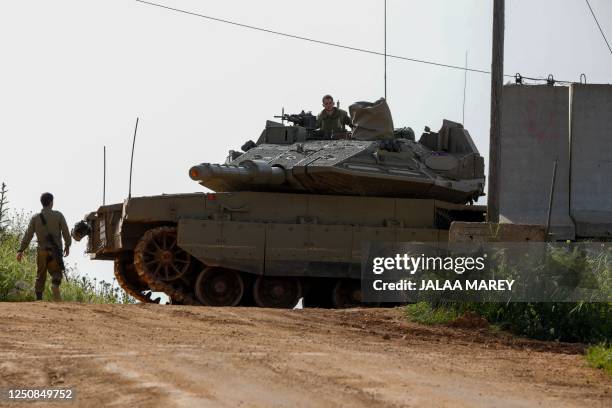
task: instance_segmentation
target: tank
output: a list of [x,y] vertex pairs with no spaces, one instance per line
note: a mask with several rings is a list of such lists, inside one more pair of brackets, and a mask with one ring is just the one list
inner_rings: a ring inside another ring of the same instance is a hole
[[293,308],[302,297],[304,307],[347,307],[361,305],[361,256],[365,243],[374,241],[395,242],[445,242],[451,221],[484,221],[485,208],[471,203],[483,194],[484,178],[483,160],[466,129],[459,123],[445,120],[438,133],[426,128],[417,142],[411,128],[394,129],[386,102],[381,100],[373,103],[359,102],[349,108],[354,127],[351,133],[324,134],[316,129],[316,118],[310,113],[282,114],[279,121],[268,121],[257,142],[247,141],[239,151],[232,150],[223,164],[201,163],[189,168],[189,177],[213,192],[130,198],[121,204],[102,206],[76,225],[73,231],[76,240],[88,236],[87,251],[93,259],[114,261],[116,279],[126,292],[143,302],[160,302],[150,294],[164,291],[174,304],[217,306],[248,306]]

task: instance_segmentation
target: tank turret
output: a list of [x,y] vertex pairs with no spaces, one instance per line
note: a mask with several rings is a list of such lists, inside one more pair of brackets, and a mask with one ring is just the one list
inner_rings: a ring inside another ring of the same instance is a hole
[[[393,124],[387,103],[382,99],[374,103],[358,102],[349,108],[354,126],[353,137],[338,139],[321,135],[313,126],[314,117],[309,113],[283,115],[283,123],[268,121],[258,141],[244,143],[243,152],[231,151],[225,165],[205,163],[192,167],[189,172],[192,179],[216,192],[248,191],[269,191],[302,192],[321,194],[437,199],[455,203],[471,202],[482,196],[485,182],[484,163],[468,131],[459,123],[445,120],[439,132],[431,132],[428,127],[417,142],[411,128],[401,128],[392,133]],[[293,125],[285,125],[284,120],[290,121]]]

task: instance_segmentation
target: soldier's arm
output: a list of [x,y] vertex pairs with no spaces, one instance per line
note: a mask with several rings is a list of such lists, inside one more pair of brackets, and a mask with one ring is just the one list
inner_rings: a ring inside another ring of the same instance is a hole
[[33,237],[35,226],[35,217],[31,217],[28,227],[22,239],[18,252],[23,252],[29,245]]
[[68,248],[71,246],[72,240],[70,235],[68,226],[64,216],[62,213],[60,221],[61,232],[65,243],[65,247]]
[[321,114],[319,114],[316,119],[316,127],[314,128],[319,129],[322,127],[322,119]]

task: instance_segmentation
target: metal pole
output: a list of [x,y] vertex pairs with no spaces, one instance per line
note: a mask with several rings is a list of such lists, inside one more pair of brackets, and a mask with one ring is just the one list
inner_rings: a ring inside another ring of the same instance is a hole
[[106,146],[104,146],[103,153],[103,205],[105,205],[105,198],[106,178]]
[[545,233],[545,239],[548,239],[550,228],[552,208],[555,188],[557,167],[558,163],[558,159],[555,159],[553,166],[553,171],[552,180],[549,198],[549,204],[548,209],[546,226]]
[[387,2],[388,1],[384,0],[384,93],[385,101],[387,98]]
[[487,217],[489,222],[495,223],[499,222],[499,177],[501,165],[501,117],[502,107],[503,73],[504,35],[504,20],[505,0],[494,0],[493,9],[492,57],[491,82],[490,144],[489,153],[489,175],[488,186]]
[[466,94],[467,78],[468,58],[468,52],[466,49],[465,57],[465,61],[464,80],[463,99],[462,118],[462,123],[465,127],[465,114]]
[[130,168],[129,183],[129,188],[128,199],[131,198],[132,175],[133,164],[134,150],[137,131],[139,119],[137,116],[136,123],[133,138],[133,142],[131,156]]

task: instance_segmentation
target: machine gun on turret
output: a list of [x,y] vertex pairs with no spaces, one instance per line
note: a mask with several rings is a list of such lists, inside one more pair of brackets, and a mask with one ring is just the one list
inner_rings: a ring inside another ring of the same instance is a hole
[[307,112],[303,110],[298,114],[285,114],[283,109],[282,115],[273,117],[279,118],[283,121],[287,121],[292,123],[296,126],[303,127],[310,131],[316,129],[316,116],[312,115],[311,111]]

